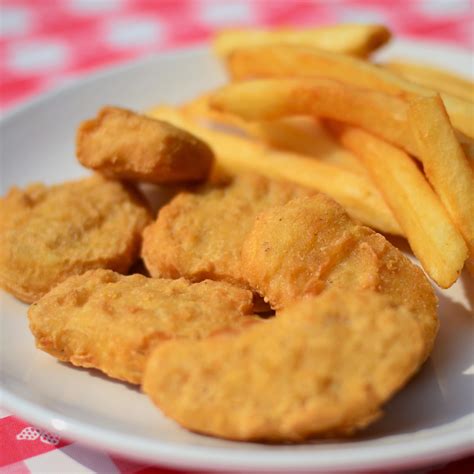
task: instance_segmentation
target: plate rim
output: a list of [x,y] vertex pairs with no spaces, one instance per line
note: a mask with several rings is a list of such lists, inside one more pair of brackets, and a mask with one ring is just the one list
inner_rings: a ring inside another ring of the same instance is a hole
[[[301,471],[314,470],[336,471],[350,467],[354,469],[400,468],[426,465],[428,457],[430,464],[474,453],[474,412],[460,419],[464,425],[453,432],[435,434],[431,437],[412,441],[400,440],[388,446],[362,446],[350,448],[338,448],[337,454],[329,451],[299,452],[297,457],[291,452],[252,451],[250,458],[245,459],[245,449],[231,450],[225,447],[203,446],[184,446],[178,443],[147,439],[136,435],[124,435],[62,415],[52,410],[19,397],[2,386],[0,390],[0,402],[6,409],[26,420],[61,433],[65,438],[76,440],[95,449],[103,449],[141,461],[148,461],[174,467],[201,469],[221,469],[232,470],[250,468],[260,470],[273,470],[282,471],[292,468]],[[137,59],[103,68],[92,73],[87,71],[37,96],[31,98],[1,113],[0,130],[9,121],[37,106],[74,89],[137,67],[143,67],[150,62],[171,58],[210,54],[208,44],[200,44],[147,54]],[[395,39],[392,44],[443,49],[446,53],[471,54],[468,50],[440,42],[418,40],[404,37]],[[51,423],[58,417],[65,421],[67,428],[60,430]]]
[[[295,460],[295,453],[271,451],[272,461],[268,461],[269,451],[252,451],[252,456],[247,460],[244,456],[247,450],[230,450],[224,447],[183,446],[176,443],[147,439],[140,436],[117,434],[112,430],[99,427],[59,414],[48,408],[44,408],[16,396],[0,387],[0,401],[7,410],[15,410],[18,416],[55,432],[67,439],[76,440],[95,449],[105,449],[110,452],[142,461],[148,461],[174,467],[201,469],[223,469],[230,470],[247,469],[283,471],[293,468],[301,472],[308,471],[322,470],[335,472],[348,467],[346,457],[351,459],[350,466],[354,469],[401,468],[425,465],[427,458],[432,465],[447,459],[474,453],[474,412],[461,419],[466,426],[455,431],[408,443],[402,440],[382,447],[364,446],[342,449],[338,447],[337,455],[328,451],[308,452],[299,452]],[[60,418],[64,425],[60,430],[54,424],[54,420]],[[181,457],[183,448],[187,451],[186,458]],[[247,443],[235,443],[245,448]],[[317,465],[310,462],[317,459]],[[137,445],[130,449],[132,442]],[[405,447],[402,453],[399,447]]]

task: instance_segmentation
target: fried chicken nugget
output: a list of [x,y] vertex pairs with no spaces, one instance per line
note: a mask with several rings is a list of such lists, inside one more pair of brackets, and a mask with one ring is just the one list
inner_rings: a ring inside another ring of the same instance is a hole
[[165,340],[176,338],[201,338],[226,328],[246,325],[260,320],[252,315],[252,292],[225,283],[209,281],[193,284],[185,280],[152,279],[141,275],[124,276],[108,270],[92,270],[82,275],[69,278],[31,306],[29,312],[30,329],[35,337],[37,347],[59,359],[83,367],[92,367],[100,370],[111,377],[132,383],[140,383],[146,358],[152,349]]
[[393,303],[389,297],[372,292],[332,289],[319,296],[306,298],[284,309],[276,317],[242,331],[213,337],[200,341],[170,341],[153,351],[146,366],[142,389],[165,414],[190,430],[236,440],[299,441],[318,435],[346,435],[365,427],[380,415],[380,408],[416,371],[423,353],[423,338],[414,316],[407,308]]
[[240,259],[241,247],[247,233],[252,227],[255,216],[262,210],[275,205],[284,204],[296,196],[313,195],[312,191],[286,183],[271,180],[255,175],[239,175],[228,186],[214,187],[207,187],[196,193],[181,193],[160,210],[157,221],[145,229],[142,250],[142,256],[148,270],[152,276],[173,278],[184,277],[194,281],[206,279],[222,280],[247,287],[247,283],[242,276]]
[[207,144],[193,135],[168,123],[137,114],[131,111],[115,107],[104,107],[96,118],[83,122],[77,131],[76,144],[77,159],[85,166],[113,178],[142,181],[161,184],[202,181],[208,177],[213,161],[213,152]]
[[307,294],[317,294],[328,286],[350,289],[366,289],[389,295],[397,301],[411,308],[416,314],[426,340],[426,356],[430,352],[438,329],[437,308],[437,299],[431,285],[423,272],[381,235],[351,219],[341,206],[325,195],[319,194],[312,197],[294,199],[285,205],[272,208],[260,214],[244,242],[242,252],[242,273],[247,279],[251,287],[264,297],[274,309],[280,309]]
[[89,178],[48,187],[42,184],[33,184],[24,189],[12,188],[6,196],[0,199],[0,286],[24,302],[34,302],[70,275],[79,274],[94,268],[106,268],[125,273],[138,257],[142,231],[151,219],[150,212],[139,195],[132,189],[118,182],[108,180],[97,175]]

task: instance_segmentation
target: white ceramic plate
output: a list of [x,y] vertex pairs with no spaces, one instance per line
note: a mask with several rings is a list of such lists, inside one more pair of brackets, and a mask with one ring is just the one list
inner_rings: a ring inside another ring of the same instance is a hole
[[[104,378],[97,372],[72,368],[35,349],[33,339],[28,330],[26,316],[27,306],[0,292],[1,324],[0,344],[2,395],[0,403],[20,416],[66,437],[80,440],[93,446],[154,463],[197,468],[303,471],[332,471],[411,467],[422,464],[431,464],[464,455],[473,447],[474,346],[473,341],[473,281],[464,276],[450,291],[440,292],[441,329],[433,355],[419,375],[386,408],[386,416],[358,437],[344,442],[316,442],[294,446],[274,446],[224,441],[187,432],[165,417],[134,387]],[[77,124],[105,104],[116,104],[141,110],[160,102],[176,102],[188,99],[225,81],[223,73],[207,49],[198,48],[156,56],[76,82],[21,107],[5,117],[1,124],[1,195],[12,185],[23,185],[35,179],[51,183],[86,174],[74,159],[74,135]],[[472,69],[472,58],[468,53],[439,45],[399,42],[389,48],[386,53],[428,60],[465,73]]]

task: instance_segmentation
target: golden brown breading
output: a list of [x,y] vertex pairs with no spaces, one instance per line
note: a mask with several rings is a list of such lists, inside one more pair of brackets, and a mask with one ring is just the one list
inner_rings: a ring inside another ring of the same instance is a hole
[[139,275],[123,276],[108,270],[93,270],[79,276],[70,277],[29,308],[30,328],[36,339],[37,347],[60,359],[78,366],[96,368],[115,378],[133,383],[140,383],[145,361],[152,348],[164,340],[175,338],[201,338],[220,330],[261,321],[250,315],[252,308],[252,292],[225,283],[209,281],[193,284],[185,280],[152,279]]
[[155,183],[174,183],[202,181],[208,177],[213,161],[213,153],[207,144],[193,135],[166,122],[156,120],[118,107],[104,107],[96,118],[83,122],[78,129],[76,140],[76,156],[83,165],[114,178],[143,181]]
[[181,193],[167,205],[161,209],[155,223],[145,229],[142,252],[142,256],[151,275],[173,278],[184,277],[194,281],[199,281],[207,278],[226,281],[247,286],[241,274],[240,254],[244,238],[252,226],[255,216],[262,210],[272,206],[286,203],[295,196],[311,195],[315,192],[286,183],[274,181],[255,175],[240,175],[230,185],[219,187],[206,187],[198,193]]
[[34,302],[70,275],[80,274],[92,268],[106,268],[125,273],[138,257],[142,229],[152,220],[149,211],[139,195],[132,189],[118,182],[107,180],[98,175],[49,187],[42,184],[33,184],[24,189],[12,188],[6,196],[0,199],[0,286],[25,302]]
[[242,256],[242,273],[247,279],[252,288],[259,292],[275,309],[280,309],[307,294],[319,294],[327,285],[347,289],[366,289],[389,295],[397,301],[411,307],[416,314],[425,336],[427,357],[431,349],[438,329],[437,310],[437,299],[432,287],[421,269],[413,264],[381,235],[353,221],[339,204],[322,194],[311,197],[295,199],[283,206],[274,207],[261,213],[257,218],[243,245]]
[[153,351],[146,366],[142,388],[165,414],[190,430],[236,440],[298,441],[317,435],[349,434],[364,427],[378,417],[381,405],[403,386],[418,368],[423,354],[423,339],[413,314],[403,306],[397,306],[386,296],[371,292],[332,289],[319,296],[306,298],[286,308],[274,318],[240,331],[196,341],[169,341]]

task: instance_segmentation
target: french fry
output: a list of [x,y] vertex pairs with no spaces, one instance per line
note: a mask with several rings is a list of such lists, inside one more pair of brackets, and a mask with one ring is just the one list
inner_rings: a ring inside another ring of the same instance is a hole
[[228,127],[232,130],[236,130],[250,136],[256,136],[256,124],[245,120],[233,114],[220,111],[212,108],[209,103],[210,94],[204,94],[180,106],[180,110],[187,116],[196,121],[203,122],[206,124],[220,128]]
[[435,67],[403,60],[390,60],[382,66],[388,69],[415,83],[425,87],[433,89],[439,92],[445,92],[462,99],[474,102],[474,83],[467,79],[461,77],[457,75]]
[[[339,81],[353,86],[362,87],[408,99],[415,95],[432,96],[435,91],[407,80],[390,71],[358,58],[326,51],[312,47],[308,47],[296,45],[270,45],[237,50],[232,53],[227,60],[227,66],[231,76],[235,79],[262,77],[286,77],[293,76],[316,77],[323,77]],[[474,138],[474,105],[471,101],[460,98],[449,93],[443,93],[442,97],[454,126],[464,133]]]
[[148,115],[169,122],[194,134],[208,143],[215,153],[218,166],[230,175],[240,172],[254,172],[272,178],[290,181],[325,193],[340,203],[352,216],[365,224],[387,233],[401,234],[400,228],[392,214],[380,195],[368,178],[319,161],[313,158],[292,153],[274,150],[263,144],[236,136],[200,126],[188,118],[176,108],[161,106],[148,111]]
[[217,34],[213,41],[214,50],[218,56],[225,57],[236,49],[248,46],[275,44],[299,44],[315,46],[322,49],[360,56],[366,56],[389,41],[391,33],[385,26],[373,24],[364,25],[358,24],[343,24],[302,30],[286,28],[270,30],[254,29],[244,29],[226,30]]
[[449,108],[449,117],[451,122],[456,129],[473,139],[474,139],[474,103],[469,102],[446,93],[440,93],[447,111]]
[[288,79],[260,79],[226,85],[210,96],[210,105],[218,110],[233,113],[247,120],[268,120],[297,115],[308,115],[333,119],[363,128],[413,154],[417,152],[412,133],[407,122],[408,105],[406,101],[397,97],[344,84],[330,79],[320,78],[290,78]]
[[396,217],[408,240],[413,251],[430,277],[442,288],[449,288],[458,278],[468,254],[468,250],[463,238],[452,221],[443,205],[413,160],[403,151],[361,129],[341,124],[332,123],[328,124],[342,144],[358,156],[366,167],[373,180]]
[[470,166],[458,141],[451,125],[442,101],[439,96],[429,98],[421,97],[410,101],[408,119],[419,148],[419,153],[426,176],[464,238],[469,249],[471,257],[474,257],[474,172]]
[[310,117],[292,117],[264,122],[248,122],[235,115],[214,110],[209,105],[208,96],[201,96],[196,99],[185,104],[180,108],[184,113],[189,115],[196,120],[203,121],[212,127],[222,128],[229,127],[257,139],[261,139],[273,147],[314,157],[321,161],[335,165],[359,174],[366,174],[366,170],[355,156],[338,144],[317,119]]
[[257,131],[257,136],[274,147],[296,153],[313,157],[323,162],[337,166],[358,174],[367,175],[365,168],[360,163],[356,156],[339,145],[321,124],[320,121],[312,117],[290,117],[266,122],[259,122],[255,124]]
[[[181,106],[181,110],[195,120],[202,121],[219,129],[224,129],[229,127],[230,131],[238,131],[257,139],[261,139],[273,146],[286,150],[313,156],[324,162],[332,163],[345,169],[361,174],[366,174],[366,170],[355,156],[336,143],[316,118],[312,117],[290,117],[277,120],[258,122],[249,122],[236,115],[216,110],[209,105],[210,94],[197,97]],[[474,140],[460,132],[456,130],[456,135],[473,170],[474,170]]]

